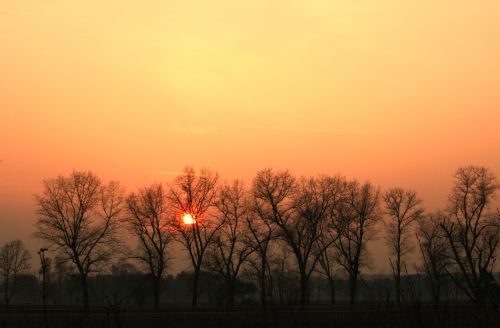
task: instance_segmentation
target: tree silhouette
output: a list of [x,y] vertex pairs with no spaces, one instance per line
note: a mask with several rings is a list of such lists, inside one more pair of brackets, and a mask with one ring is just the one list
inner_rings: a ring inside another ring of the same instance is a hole
[[442,288],[446,274],[450,255],[449,248],[444,230],[439,225],[446,220],[446,214],[440,211],[422,216],[424,217],[417,222],[417,230],[416,234],[423,261],[423,268],[429,280],[433,304],[439,304],[441,300]]
[[242,267],[254,250],[248,240],[248,233],[245,220],[249,214],[248,196],[245,191],[241,181],[236,180],[230,185],[226,184],[220,189],[216,204],[220,216],[220,221],[224,223],[215,236],[212,245],[210,255],[210,268],[214,271],[219,273],[224,279],[227,288],[228,304],[234,306],[237,279],[241,271]]
[[[204,169],[197,173],[190,167],[186,167],[183,174],[177,177],[171,187],[169,198],[175,213],[171,225],[176,232],[174,236],[183,246],[189,254],[194,273],[193,281],[192,300],[192,306],[197,307],[199,274],[204,263],[206,252],[215,235],[224,223],[213,213],[216,199],[218,175],[210,170]],[[190,224],[185,224],[181,219],[184,214],[189,214],[194,219]]]
[[393,257],[390,261],[394,276],[396,291],[396,299],[398,306],[401,306],[401,274],[404,258],[412,249],[410,238],[412,235],[410,230],[414,222],[422,217],[424,209],[421,205],[423,201],[417,197],[416,192],[409,190],[405,190],[401,188],[393,188],[386,191],[382,197],[384,201],[388,218],[385,223],[386,231],[386,242]]
[[336,292],[335,279],[335,269],[336,265],[335,257],[336,257],[334,244],[340,236],[340,234],[345,228],[344,224],[346,220],[338,220],[339,216],[340,210],[345,204],[346,200],[346,192],[347,182],[344,177],[336,176],[334,177],[325,177],[326,181],[329,185],[331,196],[331,203],[329,207],[327,218],[321,228],[321,232],[318,237],[317,242],[319,245],[316,250],[320,251],[318,261],[320,268],[319,272],[325,276],[330,290],[330,296],[331,306],[335,305]]
[[155,308],[159,307],[161,287],[161,281],[166,270],[168,258],[167,253],[168,247],[172,239],[170,224],[170,217],[171,213],[168,207],[168,201],[162,185],[160,184],[155,184],[139,190],[139,192],[130,194],[126,200],[127,210],[126,224],[129,231],[138,239],[138,247],[132,256],[145,266],[152,280],[154,303]]
[[4,304],[8,307],[16,290],[22,282],[20,279],[20,275],[27,273],[30,267],[30,256],[29,252],[25,247],[21,240],[13,240],[3,245],[0,249],[0,273],[1,285],[3,292],[3,298]]
[[338,263],[348,275],[349,281],[349,296],[351,308],[356,302],[358,283],[358,279],[361,267],[368,265],[368,255],[366,249],[366,244],[374,237],[376,232],[375,228],[377,223],[380,219],[380,191],[368,182],[361,185],[358,181],[353,181],[348,183],[346,190],[346,202],[339,207],[336,222],[340,235],[333,244],[336,250],[336,256]]
[[484,167],[472,166],[458,168],[454,177],[454,185],[449,198],[449,216],[440,224],[445,233],[451,252],[451,258],[452,270],[448,270],[449,275],[458,287],[462,289],[469,298],[480,307],[484,306],[486,291],[486,285],[483,278],[492,271],[500,236],[500,213],[489,212],[492,199],[499,187],[496,178],[490,170]]
[[82,300],[85,308],[89,307],[88,278],[89,274],[101,270],[103,265],[112,255],[118,244],[117,233],[118,221],[123,205],[122,191],[117,183],[103,184],[99,178],[90,172],[73,171],[68,177],[61,176],[44,181],[44,189],[42,194],[36,196],[37,210],[39,217],[36,223],[36,236],[48,242],[66,258],[74,264],[78,272],[82,288]]
[[278,238],[286,243],[294,255],[297,263],[300,280],[300,306],[306,305],[307,301],[308,283],[311,276],[321,255],[333,241],[326,245],[318,243],[325,220],[328,216],[333,194],[327,179],[303,178],[298,181],[287,171],[274,172],[268,168],[259,172],[254,180],[254,195],[259,203],[265,218],[269,221],[274,228]]
[[269,259],[271,251],[271,244],[274,239],[273,229],[270,223],[266,218],[266,210],[260,206],[258,201],[253,197],[251,208],[251,210],[246,218],[246,223],[249,233],[247,241],[254,251],[249,258],[249,264],[255,273],[257,278],[260,297],[260,302],[263,309],[267,310],[267,297],[268,291],[267,286],[270,281],[271,272]]

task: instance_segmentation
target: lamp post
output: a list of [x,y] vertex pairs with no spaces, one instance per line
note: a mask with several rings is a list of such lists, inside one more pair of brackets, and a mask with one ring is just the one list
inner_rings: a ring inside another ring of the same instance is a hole
[[47,265],[47,260],[45,256],[45,252],[49,250],[46,248],[41,248],[38,252],[39,257],[40,259],[42,275],[42,298],[43,302],[44,324],[44,328],[48,328],[47,307],[46,283]]

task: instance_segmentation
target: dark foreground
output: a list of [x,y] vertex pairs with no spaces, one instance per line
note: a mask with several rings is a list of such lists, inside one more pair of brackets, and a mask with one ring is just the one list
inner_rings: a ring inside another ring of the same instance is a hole
[[[437,311],[428,309],[401,311],[383,309],[346,311],[312,310],[303,311],[293,310],[258,311],[254,310],[229,311],[219,310],[147,310],[102,308],[85,311],[78,309],[50,309],[47,313],[48,328],[65,327],[133,328],[166,327],[180,328],[197,327],[267,327],[271,328],[302,327],[431,327],[500,327],[500,312],[494,310],[484,311],[472,309],[450,309]],[[0,328],[21,327],[31,328],[44,327],[44,312],[40,309],[18,307],[7,310],[3,310],[0,314]]]

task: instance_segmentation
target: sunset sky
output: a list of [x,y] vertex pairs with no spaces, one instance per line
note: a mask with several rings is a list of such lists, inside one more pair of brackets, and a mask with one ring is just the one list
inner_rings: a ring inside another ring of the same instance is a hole
[[[128,191],[153,182],[170,180],[186,165],[216,168],[224,179],[241,178],[250,182],[257,170],[267,167],[287,168],[297,175],[334,174],[371,181],[383,188],[398,186],[416,189],[429,211],[444,206],[454,170],[461,165],[474,164],[487,166],[500,176],[500,1],[496,0],[336,0],[255,0],[249,1],[219,0],[84,0],[0,0],[0,244],[18,237],[34,248],[41,243],[32,237],[35,218],[33,195],[41,190],[42,179],[77,170],[91,170],[105,180],[119,180]],[[379,270],[385,269],[386,255],[375,257]]]

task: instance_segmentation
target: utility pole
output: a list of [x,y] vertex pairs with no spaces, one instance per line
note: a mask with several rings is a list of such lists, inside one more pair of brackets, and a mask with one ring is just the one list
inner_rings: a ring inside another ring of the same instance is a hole
[[39,257],[40,259],[42,275],[42,298],[43,302],[44,324],[44,328],[48,328],[47,307],[47,301],[46,284],[47,264],[47,260],[45,256],[45,252],[49,250],[46,248],[41,248],[38,252]]

